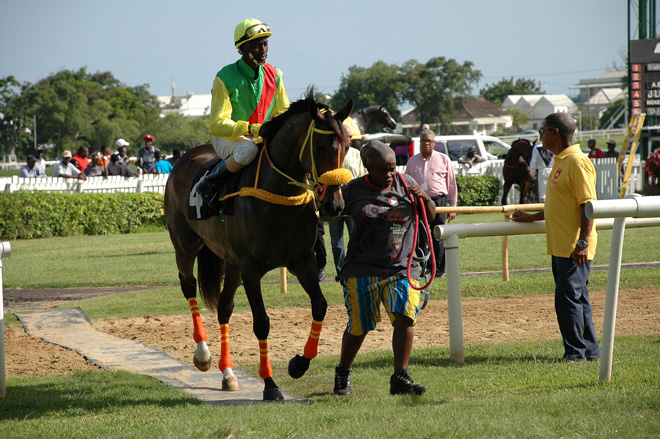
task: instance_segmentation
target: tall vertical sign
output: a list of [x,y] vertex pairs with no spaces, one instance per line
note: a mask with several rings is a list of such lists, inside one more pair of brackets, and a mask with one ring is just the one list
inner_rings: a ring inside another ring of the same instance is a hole
[[660,116],[660,39],[646,39],[644,40],[636,40],[630,41],[630,55],[631,69],[630,73],[631,91],[631,111],[633,116],[644,113],[648,116]]

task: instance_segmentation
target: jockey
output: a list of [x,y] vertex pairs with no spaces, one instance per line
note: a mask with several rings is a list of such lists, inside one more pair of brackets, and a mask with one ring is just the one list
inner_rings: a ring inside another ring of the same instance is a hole
[[268,39],[272,34],[268,25],[256,19],[250,18],[239,23],[234,30],[235,45],[241,57],[238,61],[223,68],[217,73],[213,83],[210,128],[214,150],[223,160],[197,185],[197,192],[207,204],[211,204],[216,194],[223,184],[231,175],[250,163],[256,156],[258,149],[255,143],[260,141],[259,132],[262,124],[285,111],[289,106],[289,102],[282,79],[282,71],[266,62],[269,47]]

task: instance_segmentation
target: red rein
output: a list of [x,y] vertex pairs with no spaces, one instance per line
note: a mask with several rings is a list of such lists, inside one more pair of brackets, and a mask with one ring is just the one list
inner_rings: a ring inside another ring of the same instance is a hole
[[[414,289],[420,291],[425,289],[431,285],[435,277],[436,271],[435,255],[433,249],[433,245],[432,241],[433,237],[430,232],[430,228],[427,220],[425,207],[421,199],[418,201],[423,213],[422,219],[429,238],[429,244],[431,255],[431,276],[429,281],[424,285],[420,287],[416,287],[411,281],[411,268],[415,251],[414,246],[408,259],[407,272],[407,278],[410,286]],[[399,172],[396,173],[401,180],[403,185],[408,193],[411,200],[415,216],[414,227],[414,244],[416,247],[418,236],[419,216],[418,205],[414,195],[408,191],[409,189],[402,174]]]

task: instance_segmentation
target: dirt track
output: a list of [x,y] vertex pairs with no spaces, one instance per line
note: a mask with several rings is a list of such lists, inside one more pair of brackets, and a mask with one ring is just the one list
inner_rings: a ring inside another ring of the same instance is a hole
[[[508,341],[536,339],[557,339],[557,356],[561,355],[560,339],[551,294],[503,299],[485,298],[467,298],[462,301],[465,345],[486,344]],[[79,370],[92,370],[95,366],[74,352],[28,336],[20,326],[5,328],[7,377],[59,375]],[[192,322],[190,316],[151,316],[110,321],[104,320],[93,322],[98,329],[124,338],[142,341],[151,346],[159,348],[184,361],[190,362],[195,346],[192,336]],[[656,289],[621,290],[619,297],[616,330],[616,335],[639,334],[660,334],[660,290]],[[311,320],[310,310],[304,308],[269,310],[271,322],[269,348],[272,361],[286,360],[301,352],[309,332]],[[445,300],[432,301],[419,315],[414,348],[429,347],[448,347],[448,329],[447,304]],[[235,367],[240,369],[244,364],[258,364],[258,348],[252,329],[252,318],[250,312],[236,313],[231,320],[231,349]],[[319,347],[319,355],[338,355],[346,319],[344,306],[333,306],[328,309]],[[361,351],[391,349],[391,327],[388,322],[382,322],[377,330],[368,335]],[[209,337],[209,345],[217,361],[219,354],[219,331],[214,314],[204,313],[203,317]],[[597,333],[601,335],[606,291],[590,293]]]

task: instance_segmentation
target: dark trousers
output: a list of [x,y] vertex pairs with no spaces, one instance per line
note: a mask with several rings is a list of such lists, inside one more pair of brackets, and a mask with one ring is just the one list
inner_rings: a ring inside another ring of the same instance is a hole
[[316,255],[317,264],[317,268],[320,270],[325,268],[327,261],[327,254],[325,246],[324,237],[324,221],[319,218],[317,228],[317,238],[314,246],[314,250]]
[[588,277],[590,273],[591,260],[579,267],[571,258],[552,256],[552,272],[556,284],[555,295],[555,306],[558,322],[563,340],[565,350],[564,359],[577,361],[600,357],[600,352],[594,327],[591,307],[588,294]]
[[[439,278],[445,273],[445,255],[444,240],[438,240],[434,237],[432,240],[434,253],[436,261],[436,277]],[[446,222],[447,214],[436,214],[435,219],[431,222],[429,224],[431,230],[431,234],[433,237],[433,230],[436,225],[444,225]],[[446,207],[448,204],[446,195],[435,197],[431,197],[437,207]]]

